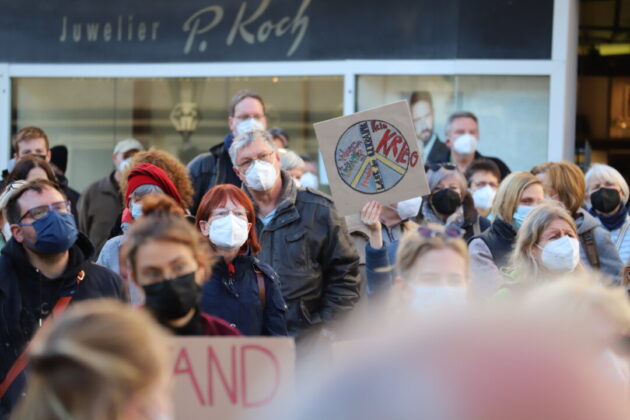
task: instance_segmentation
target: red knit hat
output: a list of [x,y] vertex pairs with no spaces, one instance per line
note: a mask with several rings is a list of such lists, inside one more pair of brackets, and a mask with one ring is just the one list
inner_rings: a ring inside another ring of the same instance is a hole
[[164,170],[157,166],[147,163],[143,163],[134,167],[131,171],[128,176],[127,188],[125,194],[125,201],[128,206],[131,195],[135,189],[142,185],[154,185],[160,187],[164,193],[168,195],[177,201],[179,205],[183,205],[181,197],[175,186]]

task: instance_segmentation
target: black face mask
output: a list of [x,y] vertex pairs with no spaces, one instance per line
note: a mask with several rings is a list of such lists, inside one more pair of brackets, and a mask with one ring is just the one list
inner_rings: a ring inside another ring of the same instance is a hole
[[434,210],[442,215],[449,216],[454,213],[461,204],[461,198],[459,194],[455,191],[451,189],[442,189],[431,195],[431,204]]
[[601,188],[595,192],[590,196],[592,207],[597,211],[603,213],[609,213],[613,211],[618,207],[621,202],[621,197],[619,191],[615,189],[607,188]]
[[201,293],[201,288],[195,281],[195,271],[175,278],[144,286],[143,287],[146,296],[145,305],[148,310],[150,310],[157,319],[162,322],[181,318],[185,316],[195,307],[199,300]]

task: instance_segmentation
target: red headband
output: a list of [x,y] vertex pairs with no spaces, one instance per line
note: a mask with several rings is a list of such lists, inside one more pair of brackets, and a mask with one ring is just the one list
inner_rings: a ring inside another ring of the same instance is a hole
[[128,206],[131,195],[135,189],[142,185],[154,185],[160,187],[164,193],[176,200],[180,206],[183,206],[181,197],[175,186],[164,170],[157,166],[148,163],[144,163],[136,166],[132,169],[128,176],[128,181],[125,196],[125,201]]

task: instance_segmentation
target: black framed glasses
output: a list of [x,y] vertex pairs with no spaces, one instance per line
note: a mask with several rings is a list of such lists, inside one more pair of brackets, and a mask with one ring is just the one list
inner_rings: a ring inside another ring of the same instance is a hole
[[47,217],[51,210],[56,212],[63,213],[71,213],[71,205],[70,201],[61,201],[50,204],[36,207],[29,210],[20,217],[19,222],[21,222],[25,217],[29,216],[35,220],[39,220]]
[[429,164],[425,164],[425,171],[430,170],[435,172],[443,168],[449,170],[456,170],[457,168],[455,164],[449,163],[427,163]]
[[427,226],[421,226],[417,228],[418,234],[424,238],[428,239],[437,237],[456,238],[462,238],[463,234],[462,230],[456,227],[450,226],[445,226],[443,230],[441,229],[434,229]]

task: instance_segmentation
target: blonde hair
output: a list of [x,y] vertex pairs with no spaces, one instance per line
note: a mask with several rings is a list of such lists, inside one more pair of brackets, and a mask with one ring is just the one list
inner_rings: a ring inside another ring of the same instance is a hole
[[538,178],[530,173],[520,171],[509,174],[502,182],[499,187],[493,204],[492,213],[508,223],[512,223],[514,214],[518,206],[521,197],[524,190],[530,186],[536,184],[542,185]]
[[554,282],[543,285],[532,290],[525,298],[524,302],[526,309],[531,309],[544,318],[556,318],[574,323],[581,328],[593,320],[594,315],[604,315],[614,326],[616,331],[621,335],[626,335],[630,330],[630,302],[626,290],[621,287],[609,287],[604,285],[610,282],[600,274],[593,272],[575,274],[571,273]]
[[545,176],[545,189],[547,193],[551,190],[557,194],[561,203],[563,203],[571,215],[576,213],[584,201],[586,190],[586,185],[584,175],[581,170],[577,165],[566,161],[560,162],[552,162],[544,172]]
[[[552,221],[559,219],[563,220],[568,223],[577,238],[577,229],[573,219],[566,210],[558,203],[552,200],[545,200],[533,209],[526,217],[517,234],[515,246],[511,259],[511,269],[512,273],[519,281],[536,283],[540,280],[539,278],[541,271],[533,251],[540,239],[543,232]],[[582,265],[578,263],[577,272],[582,270]]]
[[122,420],[126,405],[134,398],[146,399],[148,405],[159,384],[164,384],[168,377],[168,345],[166,334],[146,313],[118,301],[103,299],[77,303],[35,336],[30,354],[30,366],[28,388],[26,395],[16,410],[14,418],[25,420],[52,420],[61,419],[84,420]]
[[436,250],[449,249],[453,251],[464,259],[467,273],[470,259],[466,244],[460,237],[449,237],[445,235],[446,229],[443,225],[429,223],[420,225],[434,231],[435,235],[428,237],[424,237],[416,230],[407,231],[403,235],[400,241],[396,256],[396,265],[399,273],[404,278],[413,267],[417,260],[421,258],[429,252]]

